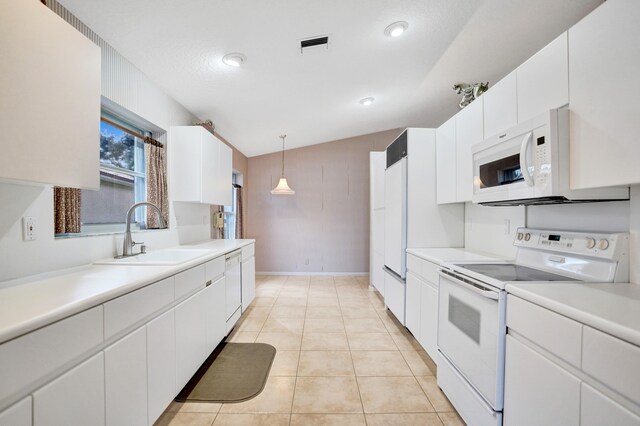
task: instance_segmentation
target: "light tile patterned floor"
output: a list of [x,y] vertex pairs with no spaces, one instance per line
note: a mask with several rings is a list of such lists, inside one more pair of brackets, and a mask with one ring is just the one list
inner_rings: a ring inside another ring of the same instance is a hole
[[436,384],[435,365],[415,340],[384,307],[379,295],[368,286],[368,277],[335,276],[258,276],[256,280],[256,299],[227,340],[231,342],[266,342],[276,347],[277,353],[264,391],[254,399],[236,404],[194,403],[173,403],[156,424],[177,426],[268,425],[280,426],[327,425],[404,425],[460,425],[464,424]]

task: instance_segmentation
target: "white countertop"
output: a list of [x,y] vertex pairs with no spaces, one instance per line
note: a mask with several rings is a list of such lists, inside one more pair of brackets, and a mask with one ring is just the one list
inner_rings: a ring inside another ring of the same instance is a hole
[[623,283],[516,283],[507,285],[506,289],[509,293],[568,317],[604,332],[634,344],[640,346],[640,285]]
[[498,256],[484,253],[480,253],[463,248],[407,248],[407,253],[414,255],[428,261],[438,264],[445,262],[483,261],[488,261],[505,260],[505,258]]
[[185,270],[214,258],[255,242],[251,239],[238,240],[211,240],[179,247],[196,248],[210,250],[210,254],[175,266],[96,265],[92,265],[14,280],[15,285],[0,289],[0,344],[41,327],[88,309],[152,283]]

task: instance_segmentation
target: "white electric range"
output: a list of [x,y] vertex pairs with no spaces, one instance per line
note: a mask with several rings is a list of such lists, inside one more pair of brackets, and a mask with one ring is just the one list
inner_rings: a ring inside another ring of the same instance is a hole
[[627,282],[629,269],[628,258],[628,233],[590,233],[519,228],[514,243],[518,250],[515,261],[444,263],[440,271],[438,315],[438,383],[468,425],[501,425],[504,394],[504,375],[506,324],[506,285],[515,282],[545,283],[608,282]]

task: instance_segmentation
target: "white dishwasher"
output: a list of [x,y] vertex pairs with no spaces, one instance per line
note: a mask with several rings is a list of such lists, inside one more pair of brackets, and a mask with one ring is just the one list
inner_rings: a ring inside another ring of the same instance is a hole
[[226,255],[225,272],[226,300],[226,332],[228,333],[233,327],[240,317],[241,313],[241,293],[242,289],[241,272],[241,250],[236,250]]

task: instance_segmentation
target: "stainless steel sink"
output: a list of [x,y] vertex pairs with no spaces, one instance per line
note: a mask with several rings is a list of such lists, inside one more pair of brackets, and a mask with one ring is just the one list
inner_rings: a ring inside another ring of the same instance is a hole
[[194,249],[167,249],[152,251],[142,254],[120,258],[107,259],[102,261],[95,262],[95,264],[110,265],[134,265],[138,266],[178,265],[210,254],[210,250]]

